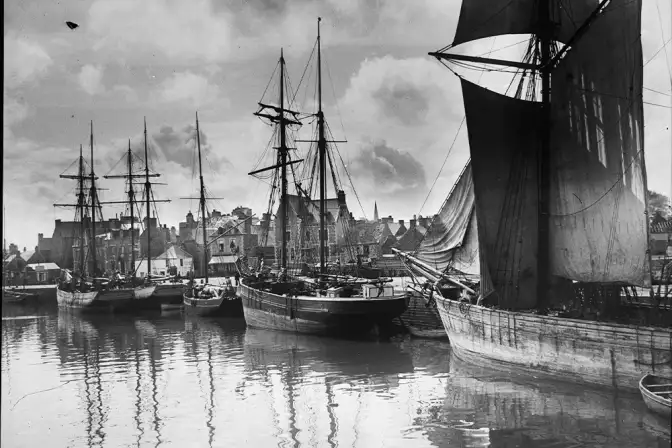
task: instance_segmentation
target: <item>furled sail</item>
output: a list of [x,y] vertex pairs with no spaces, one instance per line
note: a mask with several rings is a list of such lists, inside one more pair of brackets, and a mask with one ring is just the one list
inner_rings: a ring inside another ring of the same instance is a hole
[[432,222],[419,247],[416,254],[417,258],[440,271],[445,271],[450,267],[466,273],[478,275],[480,271],[478,255],[477,221],[475,212],[474,189],[470,162],[462,172],[457,182]]
[[[483,38],[509,34],[530,34],[537,32],[535,28],[537,11],[536,6],[539,0],[463,0],[453,45],[454,46],[467,42]],[[556,2],[550,12],[552,22],[558,24],[556,40],[566,43],[581,25],[598,6],[600,0],[564,0]]]
[[481,291],[484,297],[496,292],[499,305],[511,309],[532,308],[536,305],[538,220],[537,187],[537,151],[540,145],[540,128],[541,104],[512,98],[492,92],[468,81],[462,80],[463,96],[469,139],[476,214],[478,223],[479,251],[481,262]]
[[582,282],[620,282],[643,286],[650,284],[645,205],[642,84],[643,68],[640,36],[641,20],[641,0],[612,0],[552,73],[551,183],[551,268],[554,275]]

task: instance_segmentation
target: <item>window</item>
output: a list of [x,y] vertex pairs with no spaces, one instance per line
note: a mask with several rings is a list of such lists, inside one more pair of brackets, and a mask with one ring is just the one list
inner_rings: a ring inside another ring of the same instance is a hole
[[183,261],[184,261],[183,259],[179,259],[180,265],[180,267],[183,267],[184,266]]
[[224,250],[224,243],[222,242],[219,243],[219,248],[220,252],[223,252]]

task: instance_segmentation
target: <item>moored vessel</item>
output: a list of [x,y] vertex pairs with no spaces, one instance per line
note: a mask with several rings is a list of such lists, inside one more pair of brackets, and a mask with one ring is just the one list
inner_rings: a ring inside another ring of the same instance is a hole
[[[672,378],[672,335],[669,310],[659,307],[644,318],[621,300],[621,291],[626,285],[647,288],[652,296],[647,210],[647,191],[643,131],[641,16],[641,1],[582,2],[558,15],[557,2],[545,0],[507,5],[507,14],[494,14],[486,26],[474,26],[497,7],[474,0],[464,0],[453,45],[431,55],[446,62],[463,61],[513,67],[523,74],[514,99],[486,89],[461,78],[471,158],[481,278],[477,287],[464,286],[460,297],[446,297],[435,288],[438,308],[455,356],[474,363],[530,372],[576,382],[633,390],[646,373]],[[529,50],[523,63],[446,53],[447,48],[481,38],[508,34],[530,33]],[[408,253],[404,256],[414,267],[418,265]],[[445,273],[440,271],[435,284],[440,284]],[[540,84],[541,97],[534,102]]]
[[[279,269],[274,272],[260,271],[242,278],[237,290],[242,302],[246,323],[253,327],[302,333],[342,335],[354,335],[388,327],[407,307],[408,296],[404,293],[396,293],[390,284],[391,280],[382,278],[366,279],[358,267],[344,268],[359,258],[348,243],[352,218],[345,202],[345,192],[339,183],[333,162],[335,157],[327,146],[336,140],[327,140],[327,128],[322,107],[320,19],[318,17],[317,56],[317,112],[303,115],[292,109],[292,92],[286,95],[287,80],[284,56],[281,51],[279,63],[279,102],[274,105],[261,99],[256,116],[277,127],[272,140],[276,140],[277,159],[275,165],[251,171],[250,176],[272,171],[271,199],[278,190],[280,195],[276,226],[281,231],[276,239],[281,243],[277,257]],[[308,187],[303,186],[294,172],[294,165],[304,160],[292,157],[293,142],[298,142],[289,131],[300,127],[302,118],[315,119],[317,140],[309,140],[313,145],[307,155],[303,178],[310,179]],[[331,168],[331,174],[337,199],[327,199],[327,163]],[[332,240],[330,227],[343,236],[335,236],[347,250],[340,252],[338,248],[327,247],[327,242]],[[293,172],[296,195],[289,195],[288,168]],[[290,208],[296,216],[296,225],[290,225]],[[296,265],[302,266],[299,272],[289,269]],[[310,270],[308,265],[314,265],[318,269]],[[294,239],[290,254],[290,239]],[[368,272],[367,277],[379,277]],[[268,216],[272,213],[270,200]],[[317,250],[310,243],[318,243]]]
[[99,277],[100,271],[97,260],[96,237],[96,222],[102,221],[101,203],[98,197],[94,167],[93,151],[94,147],[93,130],[93,124],[91,121],[90,141],[91,159],[90,174],[85,174],[85,162],[80,144],[80,156],[78,160],[78,173],[74,175],[60,174],[61,178],[77,180],[77,204],[54,204],[58,206],[75,207],[75,221],[80,223],[75,228],[74,240],[78,241],[75,251],[78,271],[75,272],[76,278],[66,269],[62,270],[62,276],[58,283],[56,294],[58,306],[66,308],[112,311],[120,311],[132,308],[138,294],[139,298],[151,293],[146,287],[137,288],[120,286],[110,287],[110,279]]
[[668,418],[668,423],[672,414],[672,378],[665,378],[647,374],[639,381],[639,388],[643,399],[650,411]]
[[230,284],[230,279],[226,279],[228,284],[224,286],[207,284],[209,280],[208,269],[208,246],[216,240],[208,242],[206,228],[206,201],[205,188],[202,170],[201,148],[200,141],[200,131],[198,119],[198,114],[196,114],[196,136],[200,181],[200,195],[199,199],[201,216],[203,255],[202,261],[204,280],[199,286],[194,283],[193,276],[183,293],[182,298],[185,311],[201,315],[221,315],[231,317],[242,316],[241,300],[235,295],[235,290]]
[[9,303],[18,304],[23,302],[28,299],[34,299],[38,297],[38,293],[33,293],[23,290],[17,288],[13,288],[3,287],[2,292],[2,299],[3,303]]

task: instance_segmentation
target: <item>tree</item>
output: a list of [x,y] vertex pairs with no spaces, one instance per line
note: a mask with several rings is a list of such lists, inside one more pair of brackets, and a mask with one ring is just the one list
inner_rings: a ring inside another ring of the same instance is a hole
[[648,211],[650,220],[659,222],[672,219],[672,203],[668,197],[660,193],[650,190],[648,191]]

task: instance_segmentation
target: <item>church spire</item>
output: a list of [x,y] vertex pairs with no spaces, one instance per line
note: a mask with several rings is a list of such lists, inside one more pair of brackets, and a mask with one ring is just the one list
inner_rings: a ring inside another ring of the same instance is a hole
[[374,202],[374,214],[373,218],[374,222],[378,222],[379,220],[379,218],[377,206],[377,202]]

